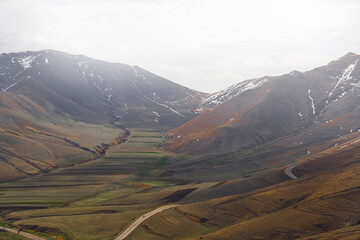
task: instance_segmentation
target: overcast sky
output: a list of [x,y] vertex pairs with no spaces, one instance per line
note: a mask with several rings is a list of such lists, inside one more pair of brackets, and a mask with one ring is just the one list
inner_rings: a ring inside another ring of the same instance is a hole
[[217,91],[244,80],[267,75],[279,75],[295,70],[305,71],[327,63],[351,51],[360,54],[360,0],[201,0],[18,0],[0,0],[0,52],[10,52],[30,50],[53,49],[75,54],[83,54],[91,57],[109,61],[137,65],[171,80],[200,91],[209,92]]

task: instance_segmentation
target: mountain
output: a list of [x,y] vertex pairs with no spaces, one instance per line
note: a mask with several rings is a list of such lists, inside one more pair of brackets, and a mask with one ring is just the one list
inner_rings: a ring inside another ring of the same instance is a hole
[[115,126],[108,124],[91,124],[75,121],[49,111],[25,96],[9,92],[0,92],[0,182],[23,178],[49,172],[59,167],[73,166],[73,164],[93,160],[103,155],[108,146],[113,144],[117,144],[123,131]]
[[360,55],[350,53],[324,66],[305,72],[294,71],[288,74],[276,77],[266,77],[247,81],[204,99],[203,104],[214,104],[213,108],[168,133],[170,139],[166,145],[167,149],[171,151],[193,153],[191,154],[245,150],[269,142],[281,137],[291,137],[287,140],[295,144],[308,144],[335,138],[359,130],[360,110],[359,104],[360,100],[360,67],[358,63],[360,59]]
[[268,81],[268,77],[262,77],[264,78],[259,78],[255,79],[247,80],[231,86],[228,88],[224,90],[211,94],[210,94],[202,99],[201,103],[201,107],[213,108],[220,104],[221,104],[229,100],[234,97],[235,97],[248,90],[253,89],[262,85]]
[[33,52],[5,53],[0,55],[0,89],[4,92],[13,92],[27,97],[47,110],[82,122],[99,123],[107,122],[128,127],[176,127],[194,117],[198,103],[204,94],[182,86],[147,71],[139,67],[116,63],[105,62],[80,55],[74,55],[52,50]]
[[[134,66],[104,62],[86,57],[45,50],[46,51],[2,54],[0,60],[0,220],[13,229],[28,230],[35,234],[63,239],[113,239],[130,226],[135,226],[128,238],[135,239],[356,239],[360,232],[359,185],[360,157],[360,84],[359,55],[351,53],[322,67],[303,73],[296,71],[280,76],[250,79],[213,94],[204,94],[181,86]],[[149,216],[138,226],[132,225],[143,216]],[[164,129],[175,128],[167,133],[168,139],[164,138]],[[160,211],[164,205],[172,205],[170,209]]]
[[0,166],[0,181],[7,181],[48,172],[60,167],[70,166],[77,163],[93,160],[100,156],[105,148],[109,145],[116,144],[122,132],[120,128],[142,127],[147,128],[171,128],[176,127],[192,118],[197,114],[195,110],[205,94],[184,87],[149,72],[139,67],[116,63],[111,63],[94,59],[80,55],[74,55],[52,50],[43,50],[34,52],[4,53],[0,55]]

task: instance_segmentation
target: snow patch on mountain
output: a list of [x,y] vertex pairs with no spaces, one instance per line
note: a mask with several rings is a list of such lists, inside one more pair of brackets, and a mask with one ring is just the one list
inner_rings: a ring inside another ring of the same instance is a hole
[[131,66],[131,67],[133,70],[135,74],[136,77],[138,73],[134,67],[135,66]]
[[158,105],[166,108],[172,112],[180,116],[184,117],[185,116],[181,114],[169,106],[158,102],[154,100],[147,97],[139,88],[134,81],[130,79],[131,83],[132,83],[139,93],[141,95],[147,100],[152,102]]
[[155,117],[154,121],[159,123],[159,119],[158,119],[160,116],[160,114],[154,111],[151,112],[155,115]]
[[233,85],[226,89],[222,91],[212,94],[209,96],[203,99],[201,105],[209,104],[218,105],[223,103],[231,99],[232,98],[237,96],[243,93],[248,90],[256,88],[263,85],[264,83],[268,81],[266,78],[259,78],[257,79],[241,82],[237,84]]
[[308,89],[308,95],[311,101],[312,111],[313,109],[313,113],[315,116],[315,109],[314,100],[311,96],[311,91],[312,90]]
[[333,94],[334,90],[338,87],[341,82],[352,79],[351,75],[357,64],[359,60],[358,58],[354,63],[350,64],[346,69],[345,68],[341,76],[337,78],[338,80],[334,87],[331,91],[328,96],[329,97]]
[[[23,80],[19,80],[21,81],[18,81],[14,83],[13,83],[7,87],[1,89],[2,92],[6,92],[11,88],[15,86],[20,82]],[[21,73],[21,71],[19,72],[12,77],[12,80],[16,80],[17,78]]]
[[3,89],[2,88],[2,92],[6,92],[11,88],[18,84],[20,82],[15,82],[17,83],[14,83],[7,87]]
[[36,56],[32,56],[32,55],[27,57],[21,58],[16,59],[19,64],[25,69],[30,68],[33,61],[35,60]]
[[360,142],[360,139],[356,140],[350,143],[350,145],[352,145],[358,142]]
[[160,114],[154,111],[151,112],[155,115],[155,116],[160,117]]

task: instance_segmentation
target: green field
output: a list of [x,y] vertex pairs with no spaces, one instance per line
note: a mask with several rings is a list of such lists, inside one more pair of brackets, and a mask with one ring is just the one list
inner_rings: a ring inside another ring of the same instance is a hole
[[[11,221],[13,225],[42,226],[42,231],[51,232],[55,235],[73,239],[111,239],[136,217],[167,201],[161,200],[177,190],[189,187],[183,186],[167,180],[157,179],[162,167],[165,167],[170,156],[153,144],[160,144],[162,140],[162,132],[147,130],[132,130],[128,142],[110,148],[105,157],[69,168],[60,169],[34,177],[0,184],[0,207],[3,217]],[[93,225],[94,220],[100,224]]]
[[[109,148],[106,155],[102,158],[68,168],[58,169],[49,173],[16,181],[0,184],[0,212],[3,218],[14,227],[21,225],[36,232],[42,232],[67,239],[111,239],[119,233],[137,217],[161,205],[175,203],[186,203],[235,194],[266,186],[271,182],[278,182],[281,177],[277,178],[272,174],[265,174],[261,178],[267,181],[244,178],[233,181],[219,182],[210,180],[223,174],[218,172],[213,176],[199,170],[194,176],[194,172],[184,172],[178,174],[181,178],[171,176],[166,173],[172,165],[187,160],[182,156],[174,155],[162,150],[160,146],[163,141],[162,132],[158,130],[142,129],[132,129],[127,141]],[[228,161],[226,157],[203,162],[205,166],[209,166]],[[202,177],[207,178],[207,181],[193,181],[189,179]],[[200,232],[206,229],[193,229]],[[259,167],[254,166],[254,172]],[[53,239],[49,234],[49,239]]]
[[27,240],[27,238],[20,236],[14,233],[10,233],[5,231],[0,230],[0,239],[13,240]]

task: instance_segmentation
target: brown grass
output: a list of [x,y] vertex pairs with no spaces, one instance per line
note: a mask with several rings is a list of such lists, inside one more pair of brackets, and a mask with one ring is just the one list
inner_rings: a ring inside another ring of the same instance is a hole
[[[145,223],[151,231],[141,230],[141,236],[151,238],[155,231],[157,235],[183,239],[285,239],[293,239],[321,234],[318,239],[323,236],[331,236],[331,231],[336,231],[340,228],[348,228],[359,223],[360,216],[360,163],[358,156],[360,149],[355,147],[350,151],[346,151],[333,155],[330,152],[316,159],[300,165],[309,169],[313,167],[317,169],[316,173],[307,173],[304,177],[247,193],[203,202],[182,205],[173,210],[162,213]],[[180,233],[178,229],[186,229],[190,220],[196,229],[190,233]],[[343,234],[339,229],[342,235],[351,237],[345,230]],[[133,239],[139,239],[136,232]],[[329,235],[324,234],[329,231]],[[358,234],[357,229],[354,233]]]

